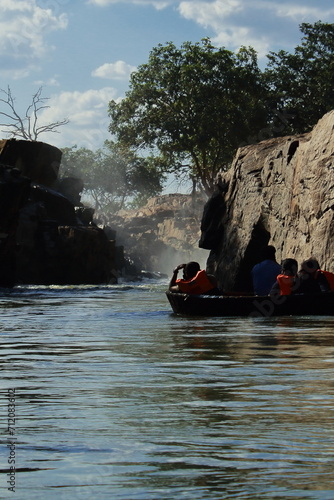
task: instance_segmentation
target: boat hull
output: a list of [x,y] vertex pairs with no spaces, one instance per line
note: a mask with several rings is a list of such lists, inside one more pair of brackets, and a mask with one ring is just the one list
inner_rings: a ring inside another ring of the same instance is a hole
[[198,295],[191,295],[167,291],[166,294],[174,313],[185,315],[198,316],[220,316],[224,317],[231,316],[267,317],[276,316],[313,316],[317,315],[322,316],[334,316],[334,292],[314,295],[300,295],[280,296],[273,298],[269,296],[232,296],[224,295],[220,296]]

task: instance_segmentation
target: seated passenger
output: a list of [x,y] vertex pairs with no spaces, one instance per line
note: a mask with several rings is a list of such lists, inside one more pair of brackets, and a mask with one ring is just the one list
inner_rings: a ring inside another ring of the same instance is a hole
[[[318,275],[321,274],[326,280],[328,284],[329,289],[328,291],[334,291],[334,273],[327,271],[319,269],[316,273],[317,274],[316,279],[318,279]],[[328,290],[324,290],[326,291]]]
[[270,291],[270,295],[277,295],[279,290],[279,295],[291,295],[295,291],[296,287],[296,277],[298,269],[298,264],[296,260],[291,258],[283,260],[281,274],[278,275],[275,283]]
[[311,294],[315,294],[323,292],[328,292],[330,289],[329,283],[324,274],[325,273],[320,272],[320,266],[318,262],[315,258],[311,258],[304,261],[301,266],[301,269],[298,274],[298,279],[299,283],[297,288],[296,293]]
[[[217,281],[214,276],[207,274],[205,270],[201,270],[199,264],[196,262],[190,262],[186,264],[180,264],[174,269],[172,278],[169,285],[169,290],[173,292],[178,292],[190,294],[219,294],[219,290],[217,287]],[[183,268],[183,279],[177,279],[178,271]]]
[[281,267],[276,261],[275,255],[276,253],[275,246],[269,245],[262,250],[261,257],[262,260],[252,268],[251,275],[252,273],[253,288],[255,295],[268,295],[272,287],[276,280],[277,275],[281,272]]

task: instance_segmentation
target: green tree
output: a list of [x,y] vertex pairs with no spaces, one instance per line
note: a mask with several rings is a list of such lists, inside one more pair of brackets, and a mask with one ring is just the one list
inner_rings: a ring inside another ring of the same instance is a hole
[[250,48],[241,48],[237,54],[222,48],[215,48],[207,38],[200,43],[185,42],[179,49],[171,42],[165,46],[160,45],[152,50],[147,64],[140,65],[136,72],[131,75],[129,91],[120,103],[113,101],[109,102],[110,131],[123,146],[134,151],[149,151],[167,172],[188,172],[189,178],[195,179],[208,195],[212,193],[217,172],[231,162],[236,149],[242,143],[248,143],[255,130],[259,130],[266,125],[267,112],[266,105],[266,90],[262,80],[262,74],[258,67],[256,52]]
[[133,152],[111,141],[106,141],[104,148],[93,151],[86,148],[64,148],[60,173],[62,177],[73,176],[81,178],[84,183],[84,193],[93,199],[95,210],[118,210],[131,203],[133,207],[144,203],[148,198],[161,192],[164,177],[151,158],[137,158]]
[[266,79],[271,88],[273,97],[277,104],[277,109],[284,112],[289,118],[286,133],[303,133],[309,131],[324,114],[334,108],[334,24],[323,23],[319,21],[313,24],[304,23],[300,25],[300,30],[303,34],[302,43],[296,47],[292,54],[282,50],[277,53],[271,52],[268,56],[269,62],[265,74]]

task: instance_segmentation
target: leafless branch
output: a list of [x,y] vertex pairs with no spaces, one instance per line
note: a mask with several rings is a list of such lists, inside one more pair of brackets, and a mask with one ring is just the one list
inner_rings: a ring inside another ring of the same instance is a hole
[[67,124],[69,120],[65,119],[41,126],[38,126],[38,118],[41,111],[50,107],[50,106],[43,104],[50,98],[42,97],[42,87],[39,88],[33,96],[31,104],[27,107],[24,118],[22,118],[15,108],[15,101],[10,88],[8,85],[7,90],[0,89],[0,93],[5,97],[0,98],[0,102],[9,107],[9,111],[0,111],[0,116],[8,119],[8,122],[0,123],[0,127],[7,127],[1,131],[8,134],[12,137],[17,137],[36,142],[40,134],[47,132],[58,132],[57,128]]

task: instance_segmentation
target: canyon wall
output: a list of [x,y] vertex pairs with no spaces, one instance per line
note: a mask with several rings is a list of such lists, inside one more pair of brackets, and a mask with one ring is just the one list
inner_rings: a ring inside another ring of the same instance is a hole
[[[310,133],[294,136],[275,138],[241,148],[237,152],[231,169],[222,175],[217,187],[222,186],[208,203],[212,205],[202,232],[203,247],[211,250],[207,265],[208,269],[216,273],[220,284],[226,290],[251,291],[250,271],[253,265],[258,262],[262,246],[269,243],[276,247],[278,263],[284,258],[293,257],[299,262],[314,255],[319,261],[323,269],[334,271],[334,223],[333,219],[334,199],[334,110],[322,118]],[[210,244],[210,237],[219,233],[219,239]],[[215,221],[209,229],[208,218]]]

